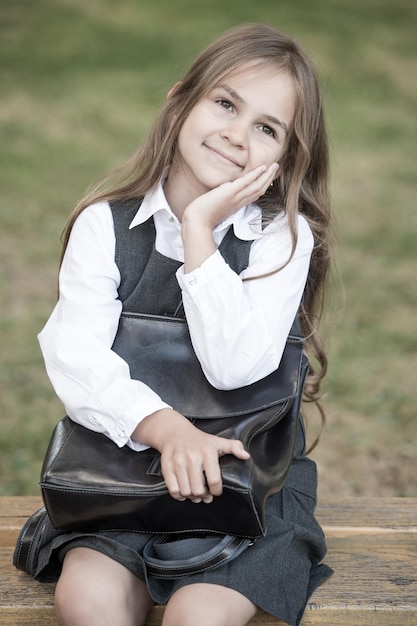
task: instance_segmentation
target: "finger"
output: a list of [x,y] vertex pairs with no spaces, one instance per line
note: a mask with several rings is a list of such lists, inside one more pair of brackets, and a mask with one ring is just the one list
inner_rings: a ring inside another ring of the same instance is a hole
[[210,494],[209,494],[203,498],[189,498],[190,501],[194,503],[199,503],[204,502],[202,503],[208,504],[212,502],[214,498],[214,496]]
[[273,181],[278,170],[278,164],[274,163],[267,168],[264,165],[249,172],[231,183],[234,187],[234,191],[238,204],[246,204],[257,199],[264,194]]
[[223,484],[219,462],[219,456],[217,452],[216,452],[208,458],[205,463],[205,478],[209,495],[214,496],[218,496],[222,494],[223,490]]
[[265,165],[261,165],[235,179],[231,184],[235,186],[238,189],[244,189],[250,185],[251,185],[257,181],[263,176],[265,175],[268,169]]
[[250,456],[249,452],[245,448],[241,440],[233,439],[229,439],[218,437],[219,443],[218,453],[220,457],[226,454],[232,454],[238,458],[245,460],[249,460]]
[[268,166],[264,165],[261,165],[248,172],[239,178],[237,180],[248,185],[255,183],[262,185],[266,182],[272,181],[277,172],[279,168],[279,164],[274,162]]
[[191,492],[190,499],[194,502],[200,502],[206,498],[210,495],[210,490],[208,486],[205,473],[203,468],[201,462],[193,468],[189,470],[189,477]]
[[273,163],[267,168],[257,176],[250,186],[255,191],[264,193],[273,181],[275,179],[279,166],[277,163]]
[[273,184],[274,181],[276,180],[279,168],[279,163],[273,163],[268,169],[266,173],[268,175],[267,182],[267,187],[268,187]]
[[203,458],[200,452],[189,450],[186,456],[178,455],[173,463],[173,468],[176,480],[178,484],[179,494],[181,497],[189,499],[193,502],[200,502],[209,495],[209,491],[206,482],[203,465]]
[[167,475],[164,477],[167,488],[170,495],[173,499],[180,501],[185,501],[186,497],[181,494],[178,482],[176,479],[175,474]]
[[179,501],[184,501],[191,493],[187,472],[182,469],[177,467],[176,469],[171,465],[164,464],[162,457],[161,468],[162,472],[169,494],[175,499]]
[[247,460],[250,458],[250,454],[244,447],[243,442],[237,440],[232,442],[231,449],[231,454],[242,460]]

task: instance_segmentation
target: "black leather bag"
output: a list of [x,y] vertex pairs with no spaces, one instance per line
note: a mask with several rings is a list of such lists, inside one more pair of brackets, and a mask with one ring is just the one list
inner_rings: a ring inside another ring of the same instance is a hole
[[146,383],[166,401],[204,431],[225,437],[241,439],[251,456],[249,460],[240,460],[229,454],[220,458],[224,492],[209,505],[175,501],[169,494],[161,474],[159,453],[153,449],[136,452],[127,447],[120,448],[104,435],[96,433],[77,424],[66,417],[55,427],[45,458],[41,474],[41,489],[45,505],[54,527],[61,530],[133,530],[148,533],[217,533],[254,538],[265,533],[265,502],[268,496],[282,488],[292,462],[304,381],[308,366],[302,337],[289,335],[279,368],[264,379],[246,387],[231,391],[219,391],[208,384],[193,350],[186,322],[182,319],[123,313],[113,349],[129,363],[132,377]]

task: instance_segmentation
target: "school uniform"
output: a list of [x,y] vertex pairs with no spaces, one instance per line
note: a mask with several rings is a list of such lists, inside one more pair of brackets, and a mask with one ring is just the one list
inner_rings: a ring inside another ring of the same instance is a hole
[[[197,355],[210,382],[220,388],[240,387],[263,377],[278,366],[281,352],[297,311],[307,275],[312,245],[312,235],[304,218],[299,218],[299,240],[292,262],[274,278],[278,293],[266,296],[277,302],[271,324],[256,309],[256,299],[261,289],[270,290],[271,284],[262,287],[263,280],[247,282],[243,291],[241,277],[265,272],[287,261],[291,244],[285,216],[281,216],[267,229],[262,230],[260,210],[254,205],[246,207],[217,227],[213,233],[219,250],[190,275],[183,272],[183,252],[180,225],[168,206],[161,186],[142,201],[136,200],[96,205],[84,211],[75,223],[61,272],[60,300],[39,338],[49,376],[70,417],[87,427],[107,435],[119,446],[127,445],[139,451],[145,447],[129,438],[140,419],[169,405],[139,381],[131,381],[126,363],[110,350],[121,311],[127,311],[186,317]],[[316,500],[316,465],[305,456],[304,426],[301,415],[294,458],[285,486],[281,492],[269,498],[266,505],[267,533],[236,559],[216,569],[173,581],[159,580],[147,574],[141,555],[149,536],[138,532],[62,533],[41,550],[36,578],[42,581],[55,581],[59,576],[62,560],[68,550],[76,546],[91,547],[120,562],[136,575],[146,580],[151,595],[156,603],[165,603],[176,590],[184,585],[201,582],[223,585],[237,590],[263,609],[291,625],[299,623],[307,601],[313,590],[332,573],[322,562],[326,549],[323,533],[314,516]],[[257,361],[256,350],[262,350],[266,357]],[[246,321],[248,327],[234,329]]]

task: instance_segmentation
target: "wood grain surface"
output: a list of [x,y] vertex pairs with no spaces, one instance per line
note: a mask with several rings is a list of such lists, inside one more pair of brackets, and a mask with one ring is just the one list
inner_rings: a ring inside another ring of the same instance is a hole
[[[326,563],[335,570],[334,576],[317,590],[310,599],[302,621],[302,626],[417,626],[417,498],[342,498],[322,501],[317,510],[317,516],[326,534],[328,549]],[[12,555],[17,536],[24,522],[42,504],[39,497],[1,497],[0,502],[0,626],[56,626],[53,608],[53,585],[38,583],[12,566]],[[278,626],[283,623],[265,614],[260,614],[250,622],[251,626]],[[154,607],[145,626],[160,626],[164,607]]]

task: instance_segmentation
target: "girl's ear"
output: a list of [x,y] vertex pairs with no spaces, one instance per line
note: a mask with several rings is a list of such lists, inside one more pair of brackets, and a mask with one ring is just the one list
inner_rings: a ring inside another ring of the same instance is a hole
[[182,83],[182,81],[178,81],[180,82],[175,83],[168,92],[167,97],[167,99],[171,98],[177,91],[181,85]]

